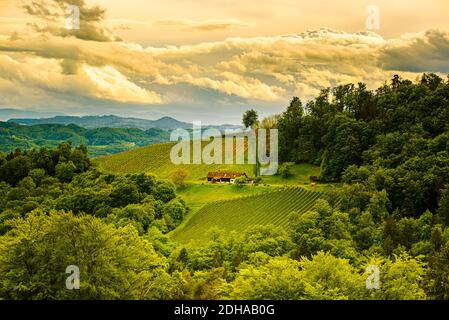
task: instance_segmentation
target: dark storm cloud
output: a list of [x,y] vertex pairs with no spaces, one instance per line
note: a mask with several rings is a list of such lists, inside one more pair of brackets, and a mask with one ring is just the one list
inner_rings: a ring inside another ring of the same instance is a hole
[[438,30],[429,30],[429,31],[401,39],[396,41],[392,41],[381,50],[380,59],[384,64],[384,68],[388,70],[394,70],[414,72],[449,72],[449,33]]

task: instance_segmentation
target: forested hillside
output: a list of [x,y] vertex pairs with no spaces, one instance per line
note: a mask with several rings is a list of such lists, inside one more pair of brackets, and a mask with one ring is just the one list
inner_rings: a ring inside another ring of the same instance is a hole
[[[192,129],[192,123],[185,122],[166,116],[156,120],[143,119],[137,118],[121,117],[113,115],[103,115],[101,116],[84,116],[80,117],[74,116],[57,116],[49,118],[45,118],[41,117],[37,118],[9,118],[8,122],[27,125],[50,124],[59,124],[68,125],[73,124],[84,128],[91,129],[108,127],[111,128],[135,128],[143,130],[154,129],[171,130],[179,128],[188,129]],[[241,127],[238,125],[225,124],[217,125],[203,125],[204,128],[214,128],[222,130],[227,129],[236,129]]]
[[27,125],[50,124],[59,124],[68,125],[73,124],[85,128],[92,129],[105,127],[116,128],[135,128],[143,130],[147,130],[153,128],[166,130],[180,128],[190,128],[193,126],[188,123],[179,121],[170,117],[164,117],[157,120],[153,120],[134,118],[127,118],[110,115],[106,115],[102,116],[85,116],[81,117],[71,116],[57,116],[50,118],[39,118],[35,119],[27,118],[17,118],[9,119],[8,122]]
[[350,84],[325,90],[314,100],[303,106],[298,98],[294,98],[279,120],[280,157],[282,161],[307,162],[321,165],[321,175],[319,179],[323,181],[341,181],[351,184],[357,183],[369,193],[385,190],[388,196],[390,212],[396,212],[401,215],[418,217],[427,210],[440,213],[441,217],[449,219],[446,202],[449,180],[449,80],[445,81],[434,74],[424,74],[417,84],[396,76],[387,84],[374,91],[368,90],[364,84]]
[[170,183],[156,180],[154,177],[141,174],[124,176],[104,175],[92,168],[84,145],[72,149],[71,143],[63,143],[57,148],[52,150],[42,149],[38,151],[34,150],[23,152],[19,150],[13,153],[0,156],[0,202],[1,220],[0,229],[4,231],[9,228],[3,222],[12,217],[21,217],[36,209],[69,211],[75,214],[83,213],[98,217],[108,218],[112,222],[122,223],[127,220],[127,216],[134,216],[134,224],[144,234],[151,226],[155,225],[164,232],[172,230],[181,222],[186,211],[183,201],[177,201],[174,189]]
[[[178,243],[170,232],[181,226],[189,210],[171,183],[143,174],[104,174],[90,162],[85,146],[73,148],[68,142],[50,150],[17,151],[0,155],[0,299],[347,299],[449,299],[449,141],[448,137],[449,83],[430,73],[415,83],[395,77],[392,82],[374,91],[367,90],[363,84],[342,86],[327,90],[304,107],[296,97],[278,121],[282,160],[321,164],[320,181],[343,181],[332,191],[323,192],[310,210],[304,212],[301,206],[293,206],[287,215],[271,215],[283,221],[282,227],[271,224],[253,225],[238,231],[202,228],[194,231],[194,236],[208,238],[202,243]],[[80,290],[67,290],[64,285],[66,266],[75,264],[81,269]],[[234,215],[245,213],[269,215],[262,199],[249,208],[239,200],[231,208]],[[366,288],[367,267],[379,269],[380,285],[376,288]],[[251,186],[234,186],[243,190]],[[227,209],[225,203],[217,209]]]
[[47,124],[27,126],[18,124],[11,122],[0,122],[0,151],[7,152],[13,151],[18,148],[24,149],[41,148],[55,148],[61,143],[70,140],[75,145],[79,145],[83,144],[87,146],[90,156],[106,155],[123,151],[136,147],[168,141],[170,132],[155,128],[144,131],[139,129],[113,128],[103,127],[105,128],[86,129],[73,124],[66,125],[56,124]]

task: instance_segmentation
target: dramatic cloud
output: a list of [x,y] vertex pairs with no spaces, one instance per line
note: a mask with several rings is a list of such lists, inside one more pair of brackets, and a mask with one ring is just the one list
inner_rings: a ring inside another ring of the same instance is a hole
[[[106,10],[98,6],[88,7],[84,0],[27,0],[25,5],[23,6],[27,13],[31,16],[40,20],[32,24],[35,30],[42,33],[48,33],[57,36],[65,37],[72,36],[83,40],[104,41],[116,41],[120,39],[104,26],[103,22]],[[80,28],[67,29],[66,25],[66,21],[69,17],[70,12],[68,12],[69,6],[75,6],[79,9],[80,17]]]
[[214,20],[198,21],[194,21],[187,19],[163,19],[155,21],[154,25],[159,26],[176,27],[183,31],[188,31],[192,32],[197,31],[209,31],[226,30],[230,30],[249,26],[249,24],[236,20]]
[[[435,31],[419,34],[398,40],[387,41],[372,33],[351,34],[324,29],[300,34],[275,37],[241,38],[230,38],[224,41],[185,46],[159,48],[112,42],[106,43],[56,37],[42,43],[39,38],[15,39],[8,38],[0,39],[0,51],[29,56],[30,55],[58,63],[60,68],[52,71],[65,75],[76,75],[90,79],[91,89],[100,91],[93,97],[145,103],[156,103],[161,101],[160,95],[153,92],[152,85],[157,85],[164,91],[170,90],[170,86],[183,83],[246,99],[266,101],[282,101],[296,94],[306,99],[315,95],[323,88],[349,82],[365,81],[372,87],[379,85],[395,71],[413,72],[417,71],[448,70],[449,39],[447,34]],[[132,84],[128,78],[142,79],[144,88]],[[413,68],[406,64],[412,62]]]
[[430,30],[422,33],[405,35],[400,39],[392,41],[382,49],[382,53],[381,60],[385,63],[383,67],[390,69],[404,71],[424,72],[428,71],[449,73],[449,33],[437,30]]
[[96,99],[111,100],[125,103],[129,102],[134,103],[145,103],[149,104],[160,103],[161,99],[159,95],[144,89],[131,82],[122,74],[112,67],[92,67],[85,64],[75,75],[68,75],[62,72],[60,64],[56,60],[30,57],[26,57],[21,59],[13,59],[6,55],[0,55],[0,74],[2,79],[16,86],[22,86],[28,88],[34,88],[40,91],[52,92],[56,94],[68,94],[74,97],[83,97]]
[[[88,6],[84,0],[72,1],[80,7],[81,17],[81,29],[73,32],[58,24],[64,16],[63,9],[70,0],[30,0],[25,8],[32,19],[33,32],[17,30],[12,34],[6,26],[23,24],[23,18],[0,18],[0,89],[3,99],[2,105],[15,106],[19,100],[32,106],[34,101],[55,99],[53,104],[75,103],[81,98],[85,101],[143,105],[172,104],[191,106],[193,104],[206,106],[210,104],[235,105],[277,106],[280,110],[294,94],[304,100],[312,99],[323,88],[351,82],[365,82],[370,88],[375,88],[396,73],[414,80],[422,71],[449,72],[449,33],[441,30],[432,30],[405,35],[396,39],[385,39],[374,32],[360,32],[352,33],[323,28],[299,33],[276,36],[230,37],[222,40],[201,42],[194,44],[171,46],[149,46],[123,41],[110,41],[118,39],[104,25],[124,30],[129,26],[144,26],[151,28],[152,24],[141,20],[114,19],[106,20],[104,10],[95,6]],[[155,24],[159,27],[176,28],[187,31],[213,30],[241,27],[247,25],[237,20],[206,20],[162,19]]]

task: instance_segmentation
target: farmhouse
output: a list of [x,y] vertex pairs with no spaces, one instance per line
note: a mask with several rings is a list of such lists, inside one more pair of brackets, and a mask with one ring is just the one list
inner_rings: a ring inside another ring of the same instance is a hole
[[207,176],[207,179],[209,183],[227,183],[234,184],[236,178],[240,178],[238,177],[245,176],[247,179],[247,176],[245,172],[224,172],[218,171],[220,172],[209,172]]

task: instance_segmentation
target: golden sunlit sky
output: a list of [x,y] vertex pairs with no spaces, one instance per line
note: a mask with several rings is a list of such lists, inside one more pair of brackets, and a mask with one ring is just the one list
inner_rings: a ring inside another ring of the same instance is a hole
[[[210,123],[239,123],[242,112],[250,107],[256,108],[262,116],[282,111],[293,96],[299,96],[304,103],[317,95],[321,89],[350,82],[364,82],[373,89],[397,73],[414,81],[422,72],[436,72],[443,76],[449,72],[449,2],[442,0],[417,1],[393,0],[386,1],[344,0],[301,1],[283,0],[236,1],[232,0],[170,0],[160,1],[136,0],[0,0],[0,108],[11,108],[79,115],[90,114],[113,114],[154,118],[167,115],[183,120],[200,120]],[[66,29],[69,5],[76,5],[80,11],[80,29]]]

